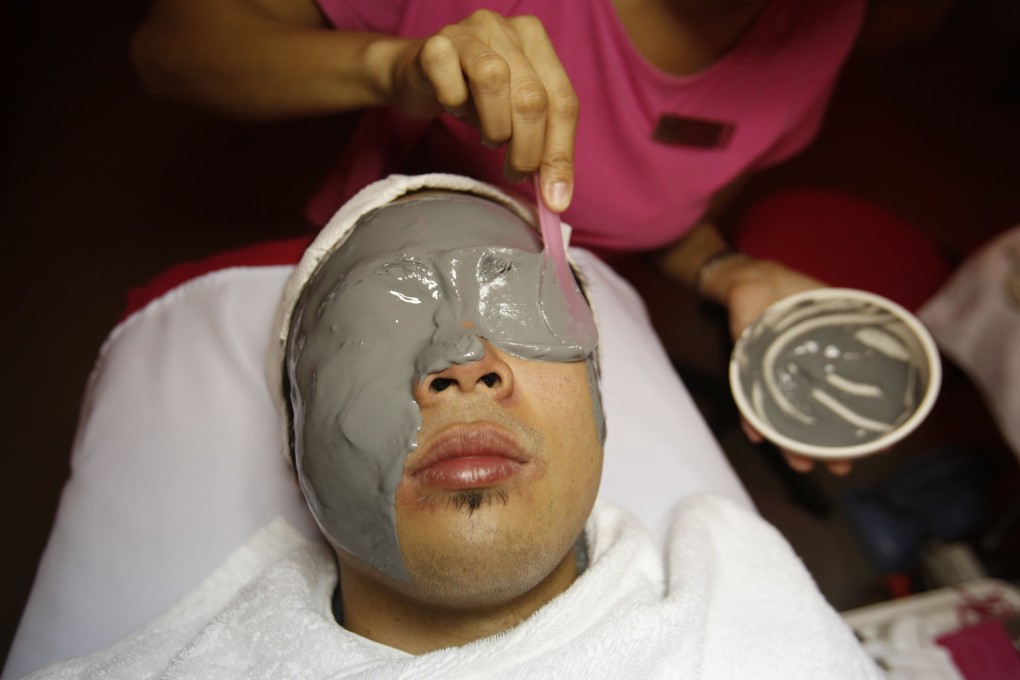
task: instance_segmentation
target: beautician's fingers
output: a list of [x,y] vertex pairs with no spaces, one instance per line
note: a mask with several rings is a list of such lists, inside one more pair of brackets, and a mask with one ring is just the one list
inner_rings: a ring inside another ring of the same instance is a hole
[[782,454],[790,468],[797,472],[805,474],[814,469],[814,461],[809,458],[795,454],[791,452],[783,450]]
[[[424,41],[419,52],[418,61],[428,86],[434,93],[434,99],[445,111],[458,118],[463,118],[468,114],[470,93],[462,71],[460,57],[457,47],[450,38],[444,35],[436,35]],[[428,91],[424,86],[423,91]]]
[[508,150],[507,169],[524,177],[538,170],[558,175],[563,171],[550,161],[550,142],[560,145],[552,150],[562,154],[564,143],[568,146],[566,164],[572,166],[573,136],[576,129],[577,103],[573,88],[541,22],[534,16],[519,16],[508,20],[519,43],[520,52],[507,52],[513,71],[511,113],[514,133]]
[[[427,39],[406,41],[400,51],[395,53],[393,59],[390,99],[393,106],[410,118],[426,120],[438,116],[444,109],[458,116],[464,115],[467,99],[467,89],[460,70],[458,55],[449,40],[440,36],[433,36]],[[440,83],[440,88],[435,87],[434,81]]]
[[720,265],[710,270],[709,279],[703,282],[702,290],[711,290],[713,299],[722,300],[728,309],[731,333],[734,340],[770,305],[791,294],[826,286],[823,282],[789,268],[777,262],[747,257],[735,258],[724,267]]
[[[573,99],[573,89],[541,23],[537,18],[529,16],[505,18],[490,11],[478,11],[459,24],[445,27],[440,33],[456,46],[484,143],[493,146],[507,143],[506,172],[510,179],[521,180],[540,168],[545,156],[546,138],[552,94],[562,98],[564,90]],[[572,106],[556,101],[557,110]]]
[[[461,23],[444,27],[437,36],[449,40],[456,52],[460,72],[457,77],[467,89],[468,99],[464,101],[473,110],[484,145],[496,148],[510,140],[513,132],[512,113],[512,90],[514,78],[523,77],[513,73],[514,69],[533,70],[520,52],[520,48],[506,19],[492,12],[480,11],[473,14]],[[432,82],[439,92],[448,86],[452,92],[457,86],[455,82]]]
[[514,21],[520,22],[519,31],[524,41],[525,50],[530,57],[547,93],[547,108],[543,149],[540,172],[542,191],[542,199],[550,209],[562,213],[569,205],[573,189],[575,139],[579,114],[579,99],[541,23],[532,17],[521,17]]
[[754,428],[746,418],[741,417],[740,422],[741,428],[748,440],[755,444],[759,444],[764,441],[764,437],[758,430]]
[[[814,468],[815,460],[789,451],[783,450],[782,453],[788,465],[794,470],[798,472],[805,473],[809,472]],[[830,473],[836,476],[846,476],[853,470],[853,462],[849,460],[832,460],[826,462],[826,467]]]
[[[781,452],[788,466],[798,473],[809,473],[814,469],[815,461],[810,458],[781,448]],[[831,474],[838,476],[845,476],[851,472],[853,467],[853,462],[849,460],[833,460],[826,463],[827,468]],[[757,444],[764,442],[764,437],[745,418],[741,418],[741,428],[751,443]]]
[[[797,472],[804,473],[810,472],[814,466],[814,460],[794,453],[784,449],[779,449],[790,468]],[[741,417],[740,422],[741,428],[745,435],[752,444],[760,444],[765,441],[764,437],[746,418]]]
[[573,189],[573,160],[578,111],[577,96],[540,20],[529,16],[507,18],[482,9],[458,24],[446,26],[435,36],[408,44],[414,58],[398,60],[394,68],[394,104],[405,113],[415,118],[429,118],[444,110],[480,128],[482,143],[491,147],[507,145],[505,173],[511,180],[522,180],[539,170],[546,204],[555,211],[567,209]]
[[853,462],[848,460],[835,460],[827,462],[827,467],[830,473],[837,476],[846,476],[853,470]]

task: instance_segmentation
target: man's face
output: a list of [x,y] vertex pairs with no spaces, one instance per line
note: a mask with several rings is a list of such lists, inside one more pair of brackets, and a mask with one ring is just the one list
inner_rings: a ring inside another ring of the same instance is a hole
[[594,348],[593,325],[582,328],[564,312],[572,304],[541,252],[535,232],[507,209],[478,197],[445,193],[409,197],[366,216],[341,250],[328,258],[312,278],[295,313],[288,354],[298,477],[317,521],[340,555],[382,573],[391,582],[438,602],[506,597],[540,579],[561,561],[578,536],[594,502],[601,470],[601,411],[590,358]]

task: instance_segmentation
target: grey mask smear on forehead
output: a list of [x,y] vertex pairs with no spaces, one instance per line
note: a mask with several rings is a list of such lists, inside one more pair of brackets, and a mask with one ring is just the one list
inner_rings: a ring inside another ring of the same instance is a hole
[[402,477],[405,457],[414,447],[422,418],[411,391],[413,383],[451,366],[481,359],[485,353],[481,337],[506,352],[522,358],[558,362],[588,361],[596,425],[604,437],[604,424],[593,364],[597,335],[590,313],[582,324],[567,313],[576,303],[563,285],[540,285],[555,278],[554,267],[542,254],[537,233],[505,207],[479,197],[451,192],[408,197],[364,216],[346,243],[322,263],[307,285],[295,309],[287,354],[294,422],[296,467],[303,492],[322,531],[332,543],[395,579],[408,578],[396,534],[395,493]]

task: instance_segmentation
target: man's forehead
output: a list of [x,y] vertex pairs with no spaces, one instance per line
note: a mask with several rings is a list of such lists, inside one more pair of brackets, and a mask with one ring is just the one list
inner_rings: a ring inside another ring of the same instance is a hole
[[424,192],[403,197],[362,217],[348,241],[331,258],[335,267],[348,268],[362,262],[407,252],[424,254],[476,247],[510,248],[532,253],[540,253],[541,247],[537,232],[509,209],[488,199],[468,194],[448,192]]

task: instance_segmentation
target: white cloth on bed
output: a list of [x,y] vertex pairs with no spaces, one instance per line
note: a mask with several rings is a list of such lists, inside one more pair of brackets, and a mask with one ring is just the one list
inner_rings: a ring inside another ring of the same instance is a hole
[[664,556],[651,536],[629,513],[600,500],[587,527],[591,563],[574,585],[521,624],[503,634],[416,657],[345,631],[333,621],[330,602],[336,583],[336,566],[327,546],[308,541],[281,520],[265,528],[169,612],[132,637],[96,654],[42,670],[31,678],[396,678],[684,678],[829,679],[882,677],[847,626],[825,602],[797,557],[776,531],[751,512],[722,497],[702,495],[681,503],[673,518]]

